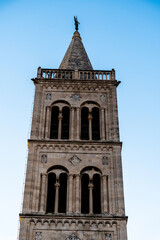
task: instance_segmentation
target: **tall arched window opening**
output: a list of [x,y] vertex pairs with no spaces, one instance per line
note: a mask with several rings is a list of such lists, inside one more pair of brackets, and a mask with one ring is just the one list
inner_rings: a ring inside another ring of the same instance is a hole
[[47,200],[47,204],[46,211],[49,213],[66,213],[67,199],[67,185],[68,171],[65,167],[57,165],[52,167],[48,170],[48,187]]
[[95,140],[99,140],[100,138],[100,126],[99,121],[100,123],[99,118],[99,108],[95,107],[92,109],[92,139]]
[[83,107],[81,113],[81,139],[84,140],[89,140],[89,123],[88,119],[89,111],[87,107]]
[[81,184],[81,212],[86,214],[89,213],[89,187],[88,189],[89,182],[89,178],[88,174],[84,174],[82,175]]
[[84,168],[81,172],[81,212],[87,214],[100,214],[101,212],[101,171],[97,168],[93,166],[91,166]]
[[100,175],[98,174],[94,174],[93,179],[93,187],[94,185],[93,190],[93,213],[96,214],[100,214],[101,212],[101,197],[100,199],[101,193],[100,179]]
[[62,112],[62,127],[61,138],[64,139],[69,139],[69,122],[70,116],[69,116],[70,114],[69,107],[63,107]]
[[67,194],[67,174],[65,173],[61,173],[59,179],[60,186],[59,191],[59,202],[58,206],[59,204],[58,211],[60,213],[64,213],[66,212],[66,208]]
[[58,118],[59,114],[59,108],[57,106],[53,106],[55,107],[52,107],[51,118],[51,127],[50,138],[53,139],[58,139],[58,128],[59,122]]
[[47,207],[46,211],[49,213],[53,213],[54,212],[55,202],[55,189],[56,177],[55,173],[49,173],[48,176],[48,192],[47,196],[48,194],[47,201]]

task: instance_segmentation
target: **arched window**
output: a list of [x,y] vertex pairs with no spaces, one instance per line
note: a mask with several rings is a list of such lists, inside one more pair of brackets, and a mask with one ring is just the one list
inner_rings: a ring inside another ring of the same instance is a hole
[[100,179],[100,175],[98,174],[94,174],[93,179],[93,213],[96,214],[97,214],[101,213],[101,197],[100,199],[101,193]]
[[53,106],[55,107],[52,107],[51,118],[51,127],[50,138],[53,139],[57,139],[58,137],[58,125],[59,119],[58,121],[59,112],[59,108],[57,106]]
[[84,104],[81,110],[81,139],[84,140],[100,140],[100,116],[98,104],[97,104],[93,102],[88,102]]
[[50,137],[52,139],[69,139],[69,135],[70,111],[69,104],[63,101],[56,101],[53,106],[52,109],[51,116],[51,120]]
[[95,107],[93,108],[92,109],[92,139],[95,140],[99,140],[100,138],[100,131],[99,116],[99,108]]
[[81,212],[86,214],[89,213],[100,214],[101,212],[101,172],[98,168],[94,167],[87,167],[81,171],[82,176],[81,179]]
[[47,212],[53,213],[55,209],[54,210],[55,204],[55,186],[54,188],[56,181],[56,177],[55,173],[52,172],[48,174],[48,192],[47,196],[48,194],[47,201]]
[[64,139],[69,139],[69,117],[70,119],[69,112],[69,107],[63,107],[62,112],[62,127],[61,138]]
[[47,202],[47,206],[46,211],[49,213],[66,213],[67,191],[67,175],[68,171],[63,167],[59,166],[54,166],[47,171],[49,171],[48,176],[48,183]]
[[81,139],[84,140],[89,140],[89,123],[88,119],[89,111],[87,107],[83,107],[81,113]]
[[83,213],[87,213],[85,214],[89,213],[89,187],[88,189],[89,182],[89,178],[88,174],[84,174],[82,175],[81,186],[81,212]]

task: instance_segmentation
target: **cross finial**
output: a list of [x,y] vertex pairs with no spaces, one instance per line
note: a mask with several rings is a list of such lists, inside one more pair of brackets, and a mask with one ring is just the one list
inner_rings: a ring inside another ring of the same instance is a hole
[[75,24],[74,22],[75,26],[75,30],[78,31],[78,26],[80,23],[78,21],[77,17],[75,15],[74,18]]

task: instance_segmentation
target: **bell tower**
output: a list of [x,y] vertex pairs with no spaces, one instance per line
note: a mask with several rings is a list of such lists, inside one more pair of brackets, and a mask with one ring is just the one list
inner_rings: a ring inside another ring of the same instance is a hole
[[94,70],[83,45],[81,37],[78,31],[78,22],[75,18],[76,28],[67,51],[60,65],[59,69],[46,69],[39,67],[37,71],[37,77],[32,79],[35,86],[35,94],[31,133],[29,141],[29,149],[25,185],[22,214],[20,213],[20,227],[19,240],[127,240],[127,233],[126,228],[127,218],[125,215],[122,172],[121,157],[121,150],[122,144],[119,138],[119,132],[116,89],[120,82],[116,80],[114,69],[110,70]]

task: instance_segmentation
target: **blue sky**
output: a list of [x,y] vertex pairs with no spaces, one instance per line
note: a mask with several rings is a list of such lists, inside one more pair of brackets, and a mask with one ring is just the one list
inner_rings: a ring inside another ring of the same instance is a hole
[[160,198],[160,158],[159,154],[160,116],[160,79],[159,75],[160,61],[160,1],[142,0],[84,0],[78,1],[72,0],[46,1],[38,0],[16,0],[4,1],[0,0],[0,51],[1,55],[0,62],[0,73],[1,83],[0,87],[1,113],[0,123],[1,129],[0,145],[1,149],[1,167],[0,184],[1,194],[0,203],[1,221],[0,239],[7,240],[16,239],[18,224],[18,214],[21,206],[23,183],[27,153],[27,140],[29,136],[34,94],[34,86],[30,79],[36,76],[37,67],[58,68],[72,37],[74,31],[73,16],[77,15],[80,22],[80,33],[87,52],[94,69],[104,69],[109,70],[115,67],[117,79],[122,82],[118,88],[118,97],[120,132],[123,148],[122,153],[126,209],[126,213],[129,217],[128,224],[128,240],[150,239],[159,240],[160,236],[159,230]]

